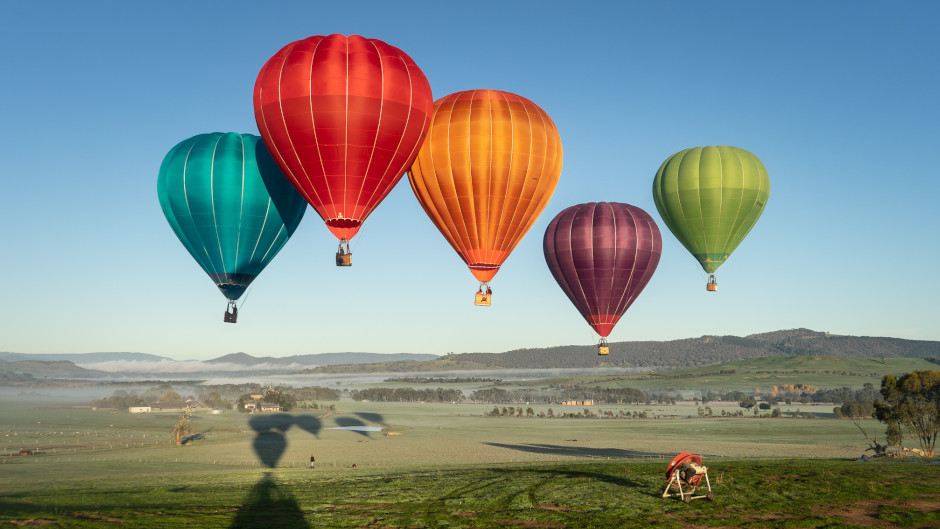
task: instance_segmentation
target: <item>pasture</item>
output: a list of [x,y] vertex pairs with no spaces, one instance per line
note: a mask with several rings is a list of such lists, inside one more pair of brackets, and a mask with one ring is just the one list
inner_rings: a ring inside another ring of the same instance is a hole
[[[188,443],[177,447],[169,431],[177,420],[177,413],[138,414],[15,400],[0,409],[0,525],[27,527],[276,527],[475,528],[508,527],[538,528],[639,527],[697,529],[707,527],[801,527],[842,528],[940,527],[940,488],[937,461],[857,461],[869,445],[852,421],[831,419],[832,404],[779,405],[785,417],[729,416],[743,409],[735,402],[708,402],[712,417],[701,417],[696,403],[575,406],[514,404],[534,416],[490,416],[494,404],[357,402],[344,397],[334,409],[297,409],[289,413],[245,414],[227,410],[224,414],[194,413]],[[769,358],[654,374],[587,375],[548,380],[505,380],[499,387],[516,388],[557,384],[671,390],[717,389],[768,392],[773,385],[808,384],[820,387],[859,387],[868,381],[877,386],[882,374],[923,368],[919,359],[888,359],[888,364],[862,359]],[[709,469],[716,499],[688,504],[660,497],[665,484],[664,468],[677,452],[700,453]],[[866,432],[883,440],[884,424],[862,420]],[[493,382],[467,382],[456,385],[467,394]],[[389,382],[393,385],[422,387],[421,383]],[[578,413],[594,417],[558,417]]]
[[[92,527],[122,523],[147,527],[500,527],[937,527],[940,488],[935,479],[923,480],[924,472],[936,475],[935,463],[855,462],[867,445],[851,421],[815,418],[697,417],[694,406],[599,406],[590,408],[647,412],[647,419],[485,417],[492,405],[352,402],[338,401],[336,412],[304,410],[280,414],[195,414],[192,422],[194,442],[175,447],[168,430],[176,422],[176,414],[132,414],[116,411],[22,406],[0,412],[0,521],[22,526]],[[716,501],[688,504],[660,498],[665,482],[663,471],[669,460],[682,450],[701,454],[710,470]],[[349,430],[363,426],[383,426],[383,432]],[[883,429],[871,420],[864,425],[872,434]],[[315,468],[308,468],[311,454],[316,456]],[[13,455],[27,448],[33,455]]]
[[[142,472],[151,464],[179,463],[224,468],[254,468],[271,462],[260,458],[255,445],[277,451],[277,468],[305,467],[313,453],[323,471],[348,467],[395,469],[434,468],[456,464],[490,464],[528,462],[562,462],[581,459],[664,459],[686,450],[712,457],[805,457],[856,458],[868,445],[852,421],[794,418],[719,417],[700,418],[694,405],[531,406],[536,413],[580,412],[587,408],[596,413],[604,410],[647,413],[647,419],[486,417],[494,405],[468,404],[344,402],[337,403],[337,411],[301,410],[284,414],[244,414],[228,410],[224,415],[194,414],[191,433],[198,439],[182,447],[174,446],[169,430],[178,416],[172,413],[132,414],[123,411],[58,408],[7,410],[0,412],[0,474],[12,466],[29,465],[33,474],[40,478],[48,471],[61,478],[66,467],[83,467],[99,462],[106,474],[109,467],[126,465]],[[741,410],[735,403],[711,403],[713,413]],[[383,433],[336,429],[362,426],[383,426]],[[804,411],[832,412],[830,406],[803,406]],[[884,429],[874,421],[863,421],[869,433]],[[35,456],[25,459],[10,455],[25,449],[33,451]]]

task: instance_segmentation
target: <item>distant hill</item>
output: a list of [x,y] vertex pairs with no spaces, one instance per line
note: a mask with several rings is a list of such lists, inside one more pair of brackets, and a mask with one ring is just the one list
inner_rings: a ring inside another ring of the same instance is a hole
[[[305,371],[342,373],[407,372],[488,369],[578,368],[613,367],[668,368],[693,367],[760,357],[791,356],[818,356],[858,358],[911,358],[940,359],[940,341],[921,341],[886,337],[842,336],[802,328],[754,334],[743,337],[733,336],[706,336],[667,341],[612,342],[609,356],[599,356],[594,345],[574,345],[520,349],[499,353],[466,353],[441,356],[429,354],[384,354],[357,352],[313,354],[282,357],[257,357],[243,353],[235,353],[205,361],[206,371],[211,371],[214,364],[224,363],[251,368],[260,364],[268,364],[265,370],[296,370],[310,367]],[[69,369],[83,369],[73,364],[116,361],[140,361],[163,362],[172,360],[165,357],[140,353],[94,353],[35,355],[0,352],[0,368],[10,372],[11,363],[26,366],[28,361],[41,361],[28,369],[39,369],[38,364],[54,364],[58,361],[65,361],[61,366],[46,365],[37,376],[94,376],[95,371],[83,370],[71,375]]]
[[104,352],[82,353],[48,354],[31,354],[8,352],[0,352],[0,362],[12,362],[33,360],[46,362],[51,361],[67,361],[79,364],[112,361],[154,361],[169,360],[169,358],[150,354],[131,352]]
[[381,364],[397,362],[419,362],[437,359],[438,355],[428,354],[410,354],[406,353],[388,354],[355,352],[343,353],[326,353],[302,355],[296,355],[285,357],[256,357],[240,352],[205,361],[207,363],[226,363],[250,366],[265,363],[276,365],[283,365],[298,364],[316,366],[322,366],[344,364]]
[[[398,364],[390,367],[400,367],[399,371],[436,371],[456,369],[504,368],[509,369],[621,367],[671,368],[693,367],[760,357],[785,356],[818,356],[876,358],[940,358],[940,342],[910,340],[882,337],[841,336],[807,329],[791,329],[751,335],[745,337],[729,336],[708,336],[668,341],[612,342],[609,356],[598,356],[596,346],[574,345],[513,350],[501,353],[472,353],[450,354],[431,362]],[[358,372],[377,371],[376,366],[325,366],[314,371],[322,372]]]
[[469,353],[453,355],[454,360],[473,362],[495,367],[516,368],[525,367],[582,368],[608,366],[641,367],[691,367],[768,356],[822,356],[876,358],[917,358],[940,357],[940,342],[878,337],[841,336],[807,329],[793,329],[743,336],[707,336],[669,341],[614,342],[610,344],[610,356],[598,356],[594,346],[564,346],[548,348],[514,350],[499,354]]
[[23,361],[6,362],[0,363],[0,372],[6,373],[5,380],[17,380],[12,375],[28,375],[35,378],[93,378],[108,375],[105,372],[83,368],[69,361],[42,361],[27,360]]

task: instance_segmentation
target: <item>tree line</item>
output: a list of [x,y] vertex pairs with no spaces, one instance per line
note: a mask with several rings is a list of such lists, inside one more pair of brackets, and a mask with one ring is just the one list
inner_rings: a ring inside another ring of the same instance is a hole
[[440,388],[432,389],[398,388],[387,388],[378,387],[359,390],[353,390],[348,394],[353,400],[360,401],[385,402],[458,402],[463,400],[463,394],[461,390]]

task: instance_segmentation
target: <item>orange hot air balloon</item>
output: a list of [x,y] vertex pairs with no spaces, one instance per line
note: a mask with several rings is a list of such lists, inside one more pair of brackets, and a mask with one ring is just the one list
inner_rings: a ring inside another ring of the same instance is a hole
[[538,106],[524,97],[498,90],[473,90],[450,94],[436,101],[428,134],[409,172],[409,181],[418,200],[432,221],[481,283],[476,302],[481,305],[490,305],[489,282],[535,221],[551,197],[560,176],[563,157],[561,139],[551,118]]

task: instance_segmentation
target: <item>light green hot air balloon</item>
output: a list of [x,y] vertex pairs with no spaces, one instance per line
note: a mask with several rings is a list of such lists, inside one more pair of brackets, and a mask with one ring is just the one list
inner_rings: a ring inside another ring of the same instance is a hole
[[708,291],[717,291],[717,284],[714,274],[754,226],[768,200],[770,185],[768,173],[759,158],[744,149],[728,146],[709,146],[686,149],[671,156],[660,166],[653,183],[653,197],[658,210],[668,228],[710,275],[707,287]]

